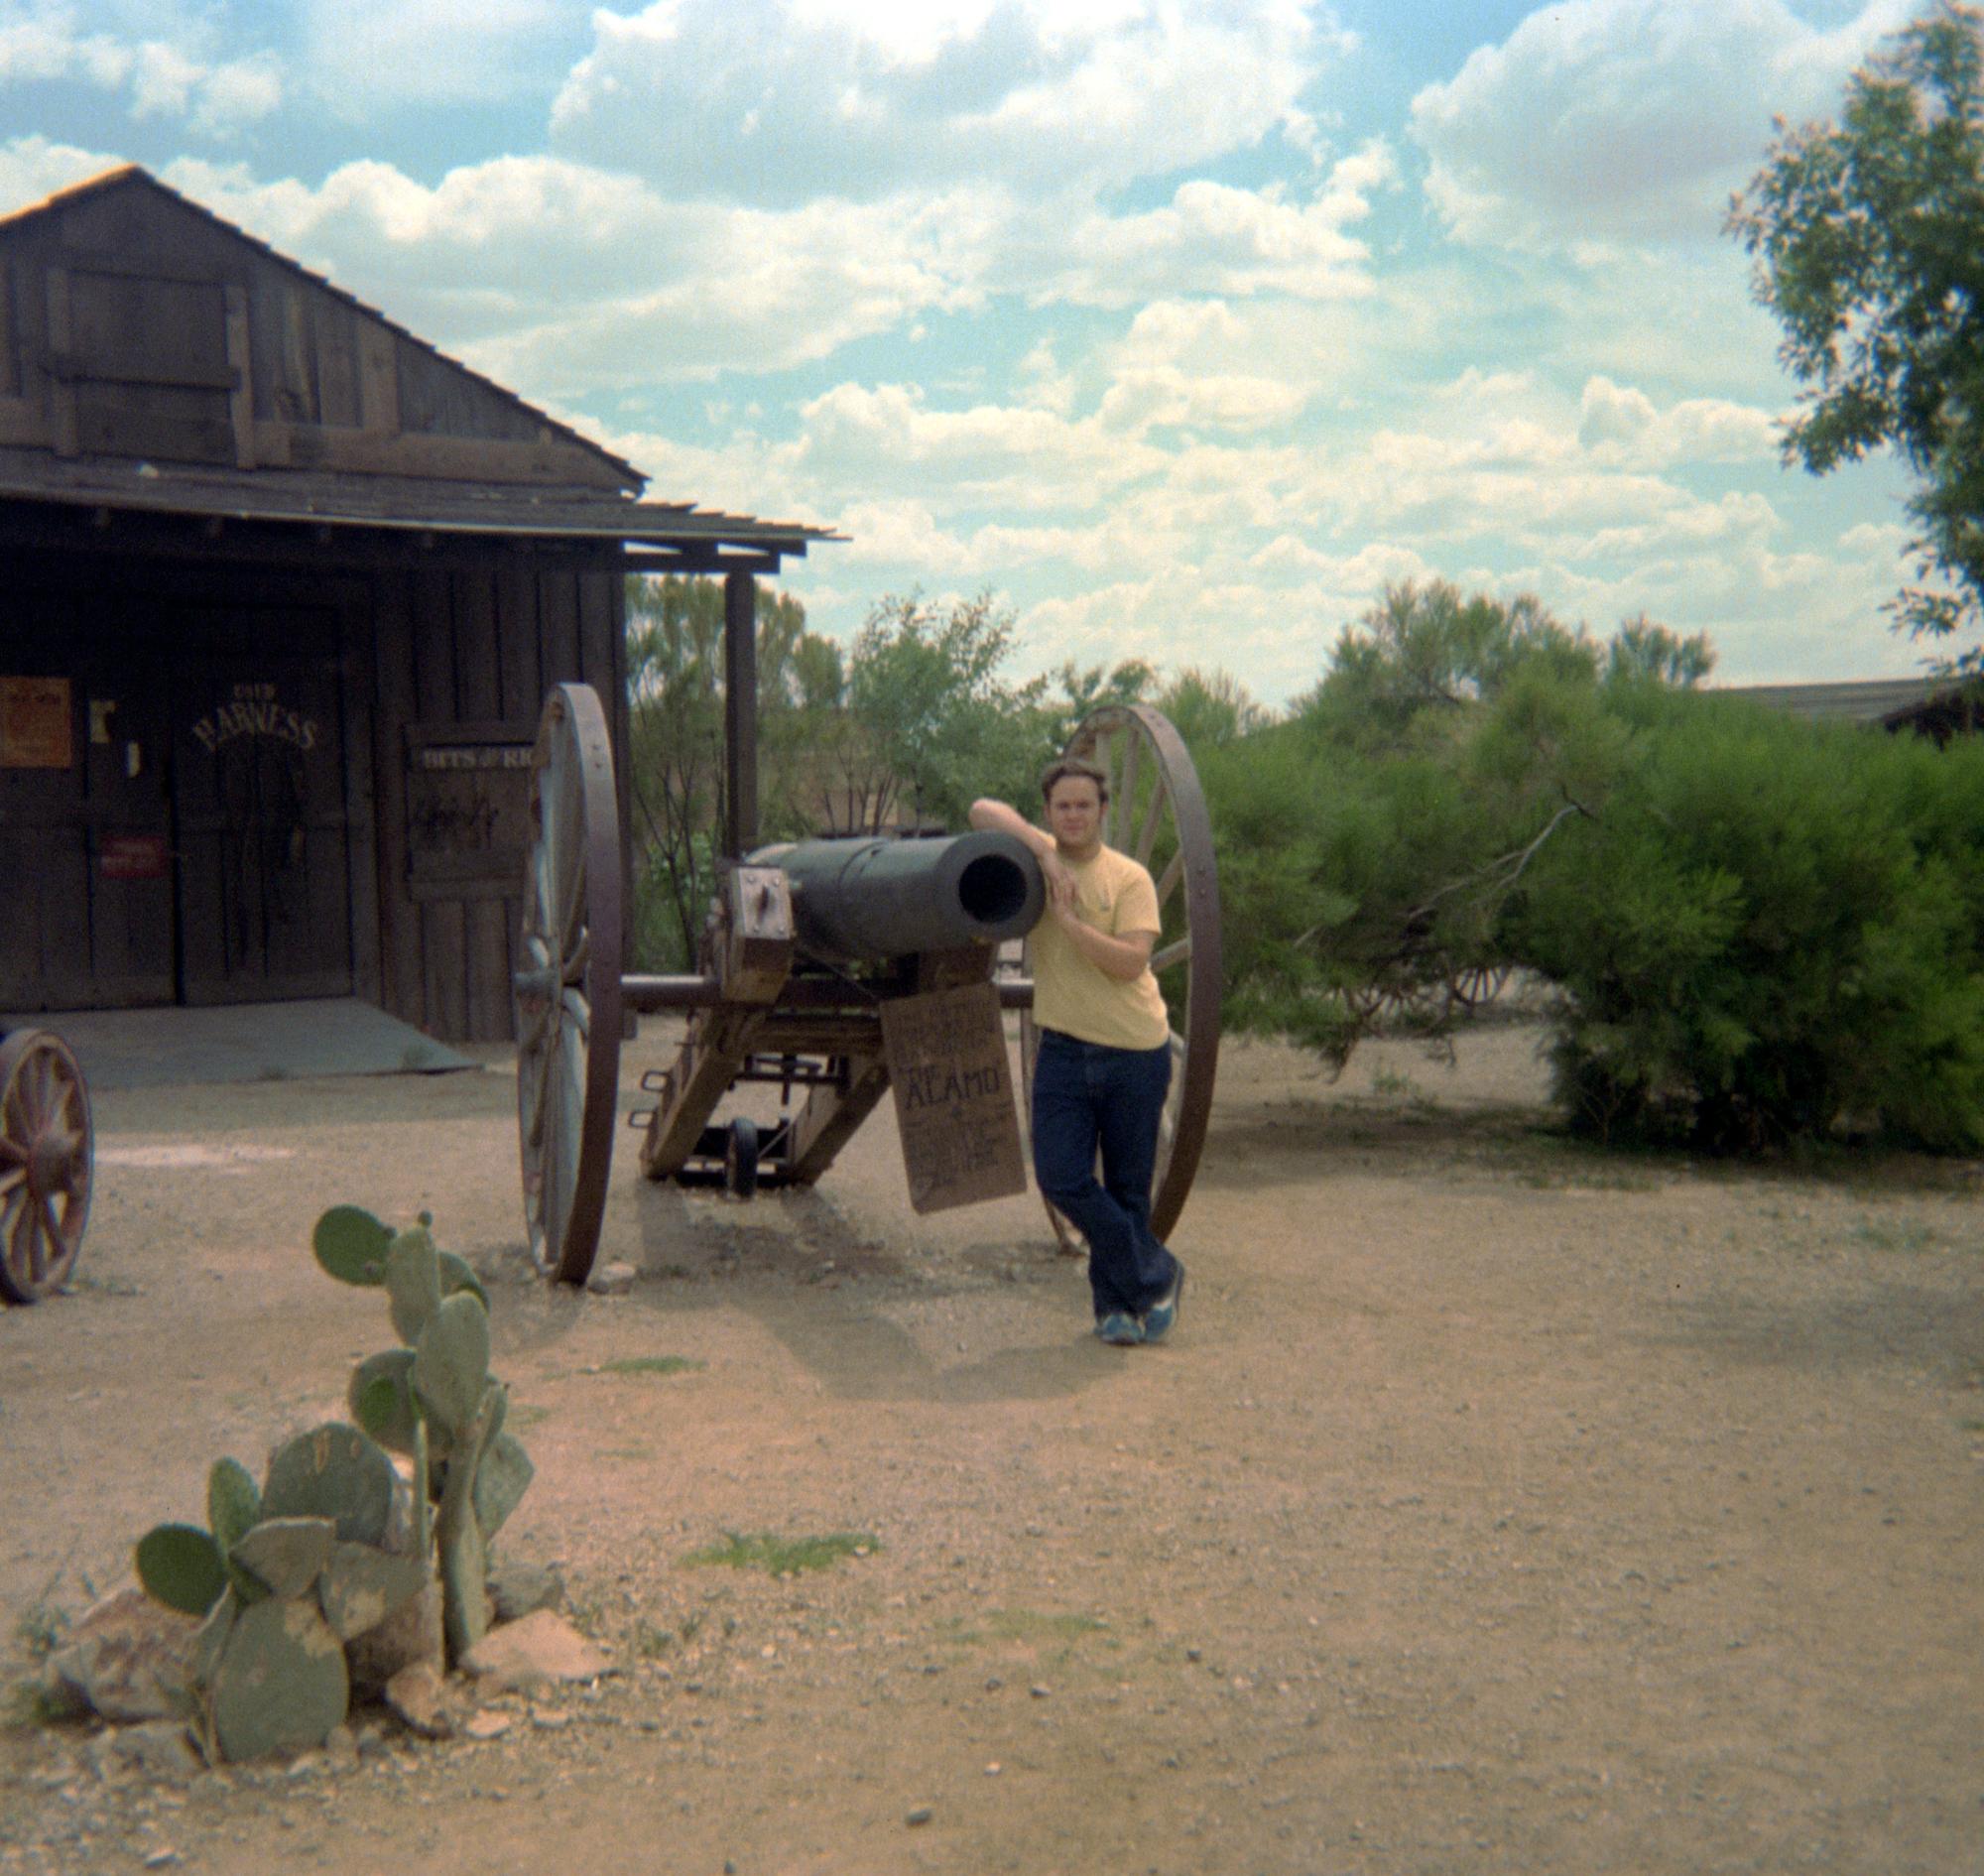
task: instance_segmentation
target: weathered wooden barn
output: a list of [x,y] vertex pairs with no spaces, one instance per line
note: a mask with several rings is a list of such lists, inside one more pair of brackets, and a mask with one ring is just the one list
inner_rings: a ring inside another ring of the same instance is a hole
[[137,169],[120,169],[0,221],[0,1009],[100,1008],[356,995],[451,1041],[507,1037],[530,750],[546,687],[578,678],[598,688],[624,747],[624,576],[636,570],[725,575],[732,620],[750,619],[754,582],[827,533],[643,500],[636,469]]

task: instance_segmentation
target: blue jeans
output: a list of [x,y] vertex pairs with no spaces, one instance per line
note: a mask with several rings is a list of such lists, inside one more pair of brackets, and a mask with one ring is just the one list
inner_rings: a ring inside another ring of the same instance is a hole
[[[1097,1318],[1120,1312],[1140,1316],[1172,1287],[1178,1263],[1150,1227],[1150,1199],[1161,1119],[1173,1069],[1170,1042],[1149,1051],[1124,1050],[1082,1041],[1056,1031],[1043,1030],[1033,1078],[1032,1133],[1035,1170],[1040,1191],[1088,1239],[1091,1290]],[[1095,1176],[1099,1149],[1101,1180]]]

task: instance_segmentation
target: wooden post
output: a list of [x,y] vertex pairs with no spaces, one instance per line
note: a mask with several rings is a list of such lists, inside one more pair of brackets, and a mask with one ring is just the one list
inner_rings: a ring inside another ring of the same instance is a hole
[[731,857],[742,858],[758,843],[758,734],[755,624],[755,580],[749,571],[732,571],[725,576],[725,737],[728,815],[726,850]]

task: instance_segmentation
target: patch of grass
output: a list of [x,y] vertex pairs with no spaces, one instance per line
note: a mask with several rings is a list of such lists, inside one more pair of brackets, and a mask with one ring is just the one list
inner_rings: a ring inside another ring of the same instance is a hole
[[1373,1094],[1380,1101],[1402,1106],[1414,1114],[1429,1115],[1437,1109],[1437,1099],[1419,1086],[1409,1075],[1389,1068],[1381,1068],[1373,1075],[1372,1086]]
[[14,1638],[33,1660],[44,1660],[60,1646],[67,1629],[67,1618],[53,1599],[59,1577],[50,1582],[32,1604],[17,1617],[13,1627]]
[[675,1645],[677,1637],[674,1631],[643,1618],[639,1618],[633,1625],[627,1637],[627,1645],[636,1657],[645,1660],[654,1660],[668,1653]]
[[1880,1250],[1903,1253],[1920,1253],[1933,1248],[1939,1243],[1939,1234],[1930,1226],[1916,1220],[1880,1220],[1866,1219],[1854,1228],[1853,1238]]
[[761,1569],[774,1576],[830,1568],[843,1559],[865,1557],[881,1550],[880,1541],[869,1533],[841,1532],[815,1536],[785,1538],[770,1533],[748,1534],[728,1532],[722,1542],[693,1552],[682,1560],[686,1567],[718,1566]]
[[77,1712],[49,1691],[37,1679],[22,1679],[11,1684],[0,1696],[0,1728],[20,1730],[58,1726],[77,1719]]
[[1085,1636],[1108,1630],[1107,1622],[1097,1617],[1076,1613],[999,1608],[974,1618],[956,1617],[943,1624],[948,1639],[962,1645],[982,1645],[989,1642],[1029,1645],[1066,1644]]
[[527,1430],[540,1426],[552,1417],[553,1410],[544,1406],[527,1404],[512,1404],[506,1412],[505,1427],[513,1433]]
[[661,1355],[618,1358],[578,1371],[585,1374],[609,1374],[623,1376],[665,1376],[703,1370],[706,1365],[703,1360],[676,1355]]

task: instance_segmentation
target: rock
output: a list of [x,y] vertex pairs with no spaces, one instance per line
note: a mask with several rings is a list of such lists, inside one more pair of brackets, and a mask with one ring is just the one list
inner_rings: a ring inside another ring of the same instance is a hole
[[515,1716],[488,1708],[477,1710],[460,1728],[468,1737],[480,1740],[490,1740],[500,1737],[512,1728]]
[[441,1600],[437,1581],[431,1581],[419,1596],[346,1644],[346,1654],[354,1695],[366,1697],[382,1694],[402,1672],[419,1665],[432,1665],[438,1679],[443,1661]]
[[541,1610],[493,1629],[462,1659],[461,1668],[493,1688],[527,1689],[551,1682],[588,1681],[611,1671],[610,1660],[563,1619],[549,1610]]
[[78,1623],[65,1644],[50,1657],[43,1670],[43,1689],[58,1703],[79,1703],[112,1722],[138,1722],[186,1716],[193,1707],[189,1664],[198,1619],[156,1602],[134,1583],[95,1605]]
[[516,1622],[539,1610],[558,1608],[563,1602],[564,1588],[560,1575],[555,1567],[505,1560],[493,1565],[489,1571],[488,1584],[495,1619],[499,1624]]
[[437,1661],[422,1660],[404,1668],[384,1688],[384,1699],[412,1730],[428,1738],[445,1738],[453,1732],[453,1721],[447,1709],[445,1679]]
[[184,1720],[156,1720],[109,1729],[89,1742],[88,1754],[98,1776],[107,1780],[128,1769],[155,1780],[186,1781],[203,1771],[204,1763]]
[[602,1297],[615,1297],[627,1295],[633,1288],[637,1274],[633,1265],[622,1262],[610,1262],[593,1271],[587,1286],[591,1294]]

